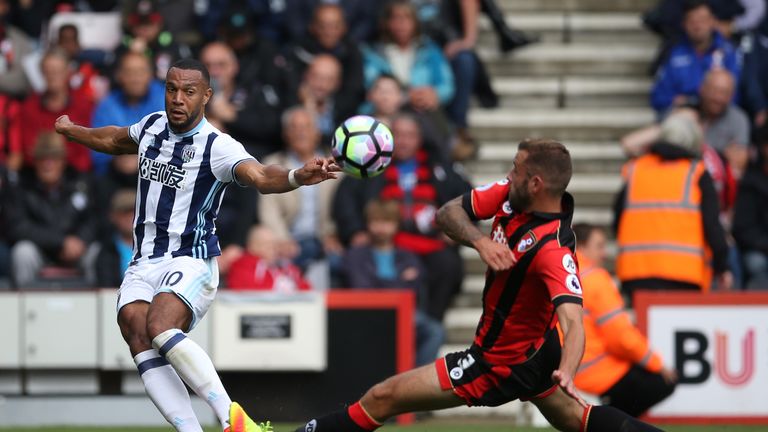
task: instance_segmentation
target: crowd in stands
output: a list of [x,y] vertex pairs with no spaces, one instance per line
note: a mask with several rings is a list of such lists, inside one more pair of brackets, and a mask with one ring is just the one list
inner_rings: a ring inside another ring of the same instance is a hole
[[[388,286],[414,290],[419,300],[419,339],[425,341],[419,359],[432,357],[443,336],[440,324],[465,275],[458,247],[436,229],[433,218],[440,205],[470,189],[460,163],[476,155],[478,144],[469,132],[467,114],[472,96],[484,108],[499,104],[477,51],[479,13],[488,16],[504,53],[537,40],[509,26],[494,0],[284,1],[177,0],[0,0],[0,207],[4,228],[0,234],[0,277],[16,288],[65,285],[117,287],[131,259],[133,208],[138,168],[137,155],[111,156],[95,153],[52,132],[55,119],[65,113],[76,123],[88,126],[129,126],[151,112],[164,110],[164,76],[175,60],[196,56],[209,68],[214,93],[205,111],[209,121],[241,142],[259,161],[296,167],[315,155],[327,153],[334,127],[357,113],[371,115],[391,127],[397,140],[392,166],[381,176],[363,181],[349,177],[280,195],[260,196],[254,191],[229,186],[218,217],[222,280],[232,289],[271,289],[286,292],[344,286],[359,289]],[[658,123],[626,135],[620,144],[631,159],[624,172],[626,183],[617,199],[615,227],[619,248],[617,271],[625,287],[710,289],[713,279],[718,288],[768,287],[768,19],[765,0],[663,0],[643,17],[647,27],[662,37],[649,104],[657,113]],[[680,274],[689,264],[657,269],[643,260],[659,258],[643,245],[655,236],[644,208],[649,202],[697,212],[695,216],[660,220],[669,235],[691,232],[690,222],[698,217],[701,232],[681,239],[677,246],[693,251],[698,275]],[[678,169],[666,177],[659,175],[672,161]],[[107,15],[117,17],[117,27],[98,20]]]
[[209,70],[214,93],[206,108],[207,120],[242,143],[261,163],[297,167],[313,157],[327,154],[335,126],[354,114],[369,114],[391,127],[398,138],[393,165],[386,175],[365,182],[349,178],[283,194],[259,196],[256,191],[230,186],[222,202],[217,222],[222,250],[219,260],[224,288],[291,292],[346,287],[360,289],[391,287],[416,291],[419,305],[416,317],[421,363],[434,359],[443,340],[442,318],[462,283],[463,269],[457,246],[437,231],[433,220],[439,205],[471,188],[458,164],[476,154],[477,144],[468,131],[467,114],[473,93],[484,107],[495,107],[499,102],[475,49],[478,38],[478,15],[484,12],[492,20],[503,54],[533,42],[535,38],[509,27],[495,1],[362,1],[325,2],[320,0],[252,1],[77,0],[0,0],[0,198],[3,227],[0,237],[0,280],[5,288],[117,287],[131,262],[138,165],[138,155],[106,156],[54,133],[54,121],[63,114],[78,124],[92,127],[132,125],[149,113],[165,110],[165,75],[174,62],[189,57],[199,58]]
[[768,232],[768,226],[761,223],[768,211],[768,202],[759,190],[767,175],[760,144],[768,129],[764,87],[768,78],[762,67],[768,59],[763,52],[768,43],[768,19],[764,0],[690,0],[682,1],[662,0],[642,17],[648,28],[662,36],[658,59],[654,66],[655,78],[650,97],[651,105],[657,114],[658,123],[627,134],[620,143],[630,160],[623,171],[625,186],[616,198],[614,225],[619,250],[616,268],[624,292],[634,289],[689,289],[707,291],[711,288],[719,289],[766,288],[768,242],[761,240]]

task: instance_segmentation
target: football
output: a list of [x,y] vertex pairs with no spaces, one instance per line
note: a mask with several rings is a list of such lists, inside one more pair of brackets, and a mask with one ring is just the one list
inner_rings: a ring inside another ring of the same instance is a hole
[[334,132],[332,143],[332,154],[338,164],[345,173],[357,178],[365,178],[377,176],[382,173],[391,161],[394,144],[392,133],[387,126],[370,116],[358,115],[345,120]]

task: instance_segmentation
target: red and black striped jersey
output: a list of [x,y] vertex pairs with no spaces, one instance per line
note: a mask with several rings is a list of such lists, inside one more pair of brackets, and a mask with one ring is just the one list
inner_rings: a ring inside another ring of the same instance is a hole
[[488,269],[483,294],[483,313],[477,328],[474,344],[479,347],[489,362],[499,364],[519,363],[531,357],[541,346],[550,332],[556,331],[557,318],[555,310],[558,305],[568,302],[582,304],[582,290],[578,275],[578,264],[575,258],[575,236],[571,227],[574,204],[573,197],[567,193],[563,196],[561,213],[542,213],[538,212],[515,214],[508,202],[509,182],[505,179],[495,183],[476,188],[463,196],[463,207],[474,220],[494,218],[490,237],[495,241],[509,245],[516,259],[516,264],[509,270],[498,272]]

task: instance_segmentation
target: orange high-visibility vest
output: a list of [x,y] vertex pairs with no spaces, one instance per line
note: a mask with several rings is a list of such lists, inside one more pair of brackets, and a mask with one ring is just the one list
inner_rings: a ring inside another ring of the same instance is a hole
[[625,166],[624,175],[626,182],[626,200],[619,224],[617,237],[618,249],[616,272],[621,281],[655,278],[690,283],[700,286],[703,291],[708,291],[712,280],[712,273],[708,263],[711,254],[704,237],[703,221],[700,208],[701,196],[699,181],[706,168],[701,161],[687,159],[665,160],[654,154],[647,154]]
[[580,265],[580,279],[583,287],[584,325],[586,341],[584,354],[574,381],[575,385],[584,392],[600,395],[606,392],[618,382],[628,371],[632,365],[636,364],[652,372],[658,373],[662,367],[662,358],[650,349],[647,340],[633,324],[625,309],[623,300],[609,273],[605,270],[596,266],[589,260],[577,252],[577,259]]

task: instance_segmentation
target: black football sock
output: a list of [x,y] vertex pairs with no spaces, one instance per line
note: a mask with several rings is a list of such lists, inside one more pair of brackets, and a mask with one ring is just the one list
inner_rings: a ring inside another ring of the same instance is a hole
[[663,432],[662,430],[634,418],[621,411],[609,406],[590,406],[589,411],[585,413],[585,417],[582,421],[582,431],[587,432]]
[[371,432],[381,426],[367,414],[361,406],[359,401],[348,408],[316,418],[295,430],[295,432]]

